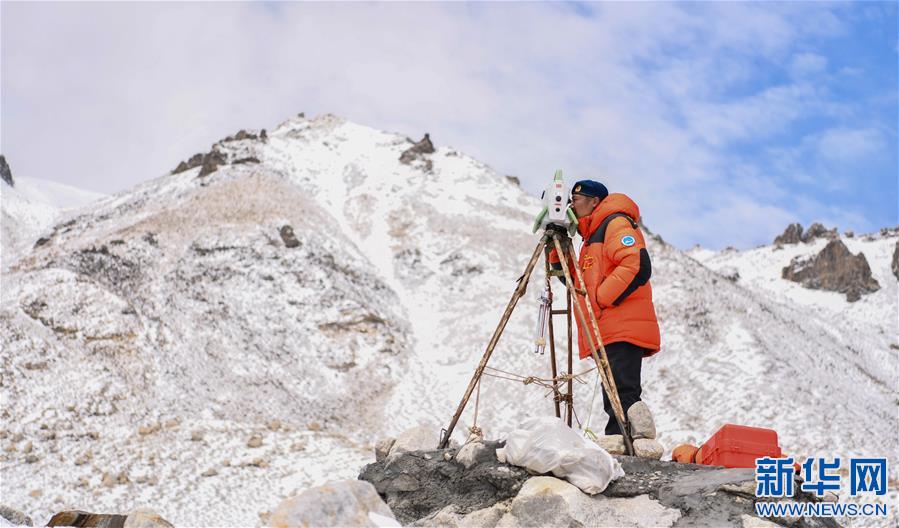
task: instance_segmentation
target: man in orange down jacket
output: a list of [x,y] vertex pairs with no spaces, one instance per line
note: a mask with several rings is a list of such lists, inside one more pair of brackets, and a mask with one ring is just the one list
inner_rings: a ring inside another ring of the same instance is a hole
[[[576,183],[572,189],[571,206],[579,220],[578,231],[583,240],[577,265],[582,272],[588,299],[592,306],[625,414],[632,405],[641,399],[641,373],[642,359],[658,352],[660,348],[660,333],[652,298],[650,260],[643,235],[638,225],[640,218],[639,208],[627,195],[617,193],[609,194],[604,184],[591,180],[583,180]],[[589,331],[593,334],[592,323],[588,329],[582,328],[578,319],[578,342],[580,359],[591,358],[591,351],[584,334]],[[607,395],[603,392],[605,410],[609,417],[605,430],[606,435],[621,434]],[[550,255],[550,262],[557,270],[562,268],[554,250]],[[577,296],[585,318],[589,317],[583,297]],[[594,334],[594,345],[600,343]],[[577,279],[572,269],[573,281]]]

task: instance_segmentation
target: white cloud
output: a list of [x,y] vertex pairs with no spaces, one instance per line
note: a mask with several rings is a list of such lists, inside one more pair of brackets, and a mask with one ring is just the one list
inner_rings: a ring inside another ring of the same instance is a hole
[[815,137],[816,146],[821,157],[828,162],[837,163],[849,163],[863,160],[885,150],[887,146],[882,132],[874,128],[851,129],[847,128],[835,128],[826,130]]
[[821,73],[825,71],[828,63],[827,58],[818,54],[812,53],[799,53],[793,57],[790,69],[793,76],[797,78],[804,78],[816,74]]

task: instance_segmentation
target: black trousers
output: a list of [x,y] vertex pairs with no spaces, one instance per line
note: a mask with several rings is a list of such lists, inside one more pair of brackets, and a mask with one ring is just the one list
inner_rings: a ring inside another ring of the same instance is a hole
[[[641,371],[642,361],[645,349],[629,342],[616,342],[605,346],[609,362],[625,416],[629,408],[640,399],[642,391],[641,382]],[[609,417],[605,430],[605,435],[612,435],[623,434],[614,416],[611,403],[604,390],[603,397],[604,409]]]

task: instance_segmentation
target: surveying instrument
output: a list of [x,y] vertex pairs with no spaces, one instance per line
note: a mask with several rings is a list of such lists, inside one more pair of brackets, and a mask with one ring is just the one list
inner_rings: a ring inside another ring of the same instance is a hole
[[[548,329],[553,392],[556,418],[561,418],[560,402],[566,405],[566,423],[571,428],[573,415],[572,336],[572,305],[588,345],[604,390],[611,404],[615,418],[621,430],[627,455],[634,455],[633,443],[591,302],[586,291],[571,238],[577,230],[578,219],[570,207],[570,190],[564,182],[561,170],[556,170],[552,184],[543,193],[544,206],[534,222],[533,233],[542,229],[543,233],[491,338],[478,366],[448,427],[442,431],[439,449],[447,448],[452,433],[474,390],[479,387],[482,375],[505,327],[519,299],[525,294],[530,277],[541,254],[545,256],[546,285],[541,300],[535,344],[537,352],[542,354],[546,344],[544,331]],[[554,315],[565,315],[567,324],[567,375],[559,376],[557,372],[553,319]],[[551,280],[553,276],[562,278],[566,288],[566,309],[552,310]],[[550,254],[554,248],[562,268],[554,270],[550,263]],[[566,393],[560,391],[562,380],[567,381]],[[572,280],[572,270],[576,280]]]

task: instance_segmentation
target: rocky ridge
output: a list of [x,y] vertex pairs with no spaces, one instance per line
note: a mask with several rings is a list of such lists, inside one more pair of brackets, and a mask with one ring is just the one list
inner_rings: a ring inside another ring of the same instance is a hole
[[800,283],[809,289],[819,289],[844,293],[849,302],[858,301],[863,294],[877,292],[881,287],[873,277],[869,264],[863,253],[853,255],[840,239],[833,239],[814,258],[796,257],[782,271],[782,278]]

